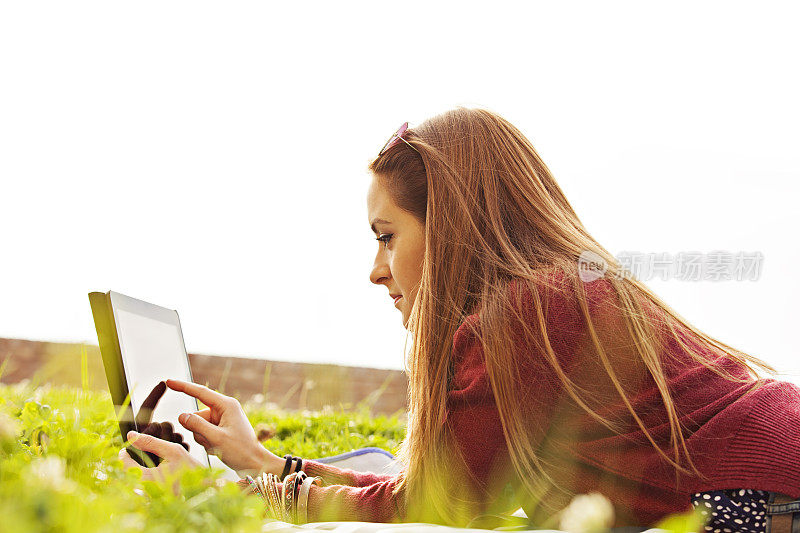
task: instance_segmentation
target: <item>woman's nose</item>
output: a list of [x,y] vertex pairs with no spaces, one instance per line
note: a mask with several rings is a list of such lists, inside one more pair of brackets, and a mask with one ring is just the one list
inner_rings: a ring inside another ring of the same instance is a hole
[[375,284],[381,284],[390,277],[389,269],[387,264],[376,261],[373,266],[372,270],[370,274],[370,281]]

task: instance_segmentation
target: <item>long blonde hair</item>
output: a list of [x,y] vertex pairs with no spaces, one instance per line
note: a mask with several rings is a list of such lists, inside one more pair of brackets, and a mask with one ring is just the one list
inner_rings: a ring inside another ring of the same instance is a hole
[[[426,247],[419,290],[407,323],[413,343],[407,362],[409,415],[407,432],[398,457],[407,465],[394,491],[407,497],[407,520],[466,525],[475,514],[476,505],[489,495],[470,493],[465,459],[457,448],[447,420],[446,400],[454,373],[453,336],[466,317],[479,307],[479,329],[469,325],[483,346],[486,367],[513,469],[521,483],[515,501],[528,510],[536,507],[549,487],[559,485],[545,470],[547,461],[530,441],[518,391],[513,339],[522,330],[528,343],[539,348],[544,359],[559,378],[564,390],[579,407],[611,430],[620,432],[620,425],[596,412],[588,395],[566,376],[549,342],[542,301],[548,290],[564,290],[543,272],[561,271],[576,297],[591,340],[591,353],[601,364],[636,423],[661,456],[681,472],[690,472],[681,462],[681,450],[691,471],[702,475],[691,461],[660,359],[664,343],[673,339],[695,360],[732,381],[750,382],[757,374],[751,363],[775,374],[776,370],[757,358],[734,349],[694,328],[642,283],[627,274],[615,258],[588,233],[532,144],[517,128],[490,110],[459,107],[429,119],[403,135],[413,149],[401,141],[371,163],[369,169],[386,188],[398,206],[424,222]],[[586,250],[595,253],[607,265],[606,280],[616,296],[634,356],[645,366],[661,395],[670,425],[670,456],[657,444],[633,406],[618,375],[623,372],[592,318],[576,265]],[[508,288],[510,282],[521,282],[531,293],[533,304],[523,321],[517,297]],[[734,375],[717,365],[709,354],[728,355],[742,368],[746,367],[754,376]],[[694,334],[703,347],[684,341],[684,333]],[[666,321],[655,320],[652,311],[661,312]]]

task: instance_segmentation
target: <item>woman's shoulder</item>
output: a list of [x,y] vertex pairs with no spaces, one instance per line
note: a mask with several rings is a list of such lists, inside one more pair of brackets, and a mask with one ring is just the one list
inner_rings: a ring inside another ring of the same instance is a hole
[[514,278],[509,282],[508,287],[511,295],[509,311],[519,328],[521,321],[528,325],[536,324],[543,321],[547,331],[556,334],[561,332],[573,335],[584,329],[585,321],[581,300],[585,300],[586,308],[593,318],[619,314],[620,310],[613,281],[607,276],[584,279],[577,267],[555,266],[537,270],[531,279]]
[[[542,267],[534,271],[534,275],[530,279],[513,278],[505,282],[500,286],[506,292],[505,305],[506,314],[517,319],[521,319],[529,323],[536,318],[534,299],[538,297],[541,304],[547,311],[556,310],[563,307],[569,302],[574,300],[574,282],[571,275],[560,268],[552,267]],[[481,302],[478,302],[469,313],[464,316],[457,328],[453,338],[454,348],[463,347],[467,344],[477,342],[484,333],[487,326],[484,322],[491,322]],[[518,329],[519,324],[512,325],[513,329]],[[499,308],[495,304],[492,308]]]
[[[525,318],[528,322],[536,317],[532,313],[535,309],[534,299],[538,299],[546,313],[555,310],[577,309],[577,294],[582,291],[590,305],[594,305],[608,296],[612,290],[610,279],[603,277],[586,281],[582,280],[577,268],[572,269],[562,265],[557,266],[549,265],[534,269],[530,278],[514,277],[500,285],[506,293],[508,307],[507,311],[518,318]],[[469,313],[464,317],[456,331],[456,336],[475,337],[480,333],[483,314],[483,307],[479,301]]]
[[[509,293],[506,324],[510,329],[517,362],[538,365],[544,364],[545,345],[549,345],[566,365],[589,333],[578,294],[582,292],[587,303],[597,334],[602,336],[607,334],[607,330],[619,331],[622,316],[617,305],[612,281],[605,277],[587,281],[580,279],[578,272],[562,267],[545,267],[537,270],[531,279],[514,278],[503,286]],[[463,370],[470,369],[472,373],[484,363],[483,344],[490,333],[488,326],[500,323],[485,316],[479,306],[475,312],[465,317],[453,336],[454,363]]]
[[[537,292],[549,342],[561,359],[581,334],[581,320],[578,307],[575,303],[573,281],[569,273],[557,268],[538,269],[532,279],[512,279],[503,286],[509,293],[506,325],[511,329],[510,339],[512,344],[508,347],[515,353],[511,359],[525,375],[542,375],[540,367],[545,364],[542,345],[537,336],[527,338],[522,332],[526,328],[535,334],[540,331],[533,293]],[[485,310],[479,305],[475,312],[466,316],[458,327],[453,337],[452,352],[454,371],[451,392],[458,399],[463,397],[475,402],[475,397],[488,395],[491,391],[487,373],[485,347],[491,334],[488,328],[497,321],[484,316]]]

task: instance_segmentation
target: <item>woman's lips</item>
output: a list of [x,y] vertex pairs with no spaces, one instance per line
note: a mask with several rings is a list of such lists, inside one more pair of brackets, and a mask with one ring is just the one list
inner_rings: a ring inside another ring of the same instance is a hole
[[396,307],[397,302],[403,297],[401,296],[397,296],[394,300],[394,303]]

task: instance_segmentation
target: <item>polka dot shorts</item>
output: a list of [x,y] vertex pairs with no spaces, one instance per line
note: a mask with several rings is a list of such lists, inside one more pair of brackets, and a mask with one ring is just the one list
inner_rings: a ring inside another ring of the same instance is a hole
[[716,533],[766,533],[766,506],[769,500],[770,493],[766,491],[746,489],[732,489],[696,493],[692,495],[691,502],[694,508],[700,508],[703,515],[707,521],[705,531]]

